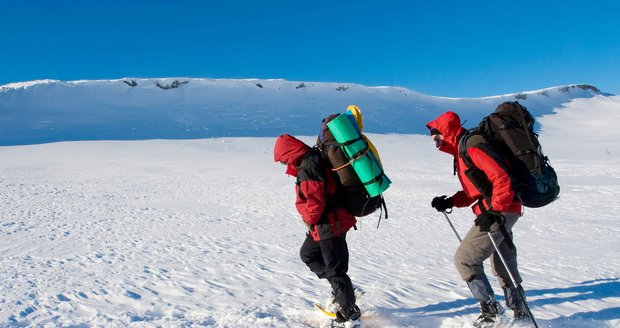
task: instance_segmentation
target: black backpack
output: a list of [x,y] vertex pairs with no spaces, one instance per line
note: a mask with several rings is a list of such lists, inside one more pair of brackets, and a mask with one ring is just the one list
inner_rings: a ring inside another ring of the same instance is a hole
[[525,207],[538,208],[549,204],[558,197],[560,190],[556,173],[549,164],[549,160],[542,152],[541,146],[538,140],[538,135],[533,131],[535,120],[525,107],[517,102],[504,102],[497,107],[495,112],[485,117],[477,127],[466,132],[459,141],[460,156],[470,169],[466,173],[472,182],[485,198],[490,198],[492,190],[489,182],[481,171],[474,166],[466,150],[473,145],[482,150],[494,159],[510,176],[513,189]]
[[337,179],[339,191],[339,198],[346,209],[350,211],[354,216],[359,217],[367,216],[382,207],[385,209],[387,218],[387,210],[384,199],[382,195],[371,197],[351,165],[348,165],[351,161],[341,148],[342,144],[338,143],[326,124],[340,115],[338,114],[332,114],[322,120],[321,129],[318,136],[316,146],[329,164],[331,170],[337,174]]

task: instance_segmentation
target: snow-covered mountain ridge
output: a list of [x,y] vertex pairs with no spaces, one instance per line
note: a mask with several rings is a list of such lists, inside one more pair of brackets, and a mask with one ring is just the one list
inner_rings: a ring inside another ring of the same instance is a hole
[[376,133],[425,133],[424,123],[446,110],[456,110],[467,122],[476,122],[503,101],[519,100],[537,117],[547,114],[576,98],[587,98],[602,94],[597,88],[589,85],[570,85],[504,95],[479,98],[453,98],[429,96],[401,87],[371,87],[349,83],[305,82],[276,79],[219,79],[173,78],[145,79],[125,78],[114,80],[90,80],[70,81],[42,80],[9,84],[0,86],[0,145],[13,145],[75,140],[99,140],[180,139],[241,136],[273,136],[286,132],[301,135],[312,135],[316,133],[321,118],[331,113],[344,111],[349,104],[356,104],[362,108],[366,116],[366,131]]

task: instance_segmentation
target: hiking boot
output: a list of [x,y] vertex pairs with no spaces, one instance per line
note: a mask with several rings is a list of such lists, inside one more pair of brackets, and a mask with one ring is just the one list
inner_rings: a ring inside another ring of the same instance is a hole
[[342,308],[336,312],[336,318],[335,320],[340,323],[344,323],[348,321],[354,321],[358,320],[361,316],[361,314],[360,310],[358,306],[354,304],[353,304],[343,307]]
[[529,314],[525,308],[523,307],[516,309],[513,310],[513,322],[524,322],[531,321],[531,318]]
[[500,316],[504,311],[502,307],[498,302],[494,301],[488,302],[480,302],[480,309],[481,313],[474,321],[474,327],[492,327],[495,322],[498,321]]
[[506,298],[506,305],[513,310],[513,321],[530,321],[531,318],[527,310],[524,297],[525,297],[525,293],[522,287],[518,285],[518,288],[504,288],[504,294]]

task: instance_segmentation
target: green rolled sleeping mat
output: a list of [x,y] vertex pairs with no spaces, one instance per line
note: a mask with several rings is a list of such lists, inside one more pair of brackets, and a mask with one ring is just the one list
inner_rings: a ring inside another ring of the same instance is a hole
[[363,139],[353,115],[345,113],[328,122],[327,125],[337,142],[341,144],[344,152],[350,160],[351,165],[371,197],[379,195],[388,189],[391,182],[389,178],[385,175],[374,155],[369,149],[367,144]]

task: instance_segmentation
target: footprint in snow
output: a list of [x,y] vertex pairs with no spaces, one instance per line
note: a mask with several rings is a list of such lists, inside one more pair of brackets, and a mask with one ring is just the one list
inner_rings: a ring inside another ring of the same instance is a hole
[[141,295],[138,294],[128,290],[126,292],[127,296],[128,296],[133,299],[137,299],[135,300],[141,299]]
[[57,297],[60,301],[65,302],[71,301],[70,299],[62,294],[58,294]]
[[23,318],[27,316],[35,311],[35,308],[31,307],[27,307],[27,308],[22,311],[21,311],[19,315]]

